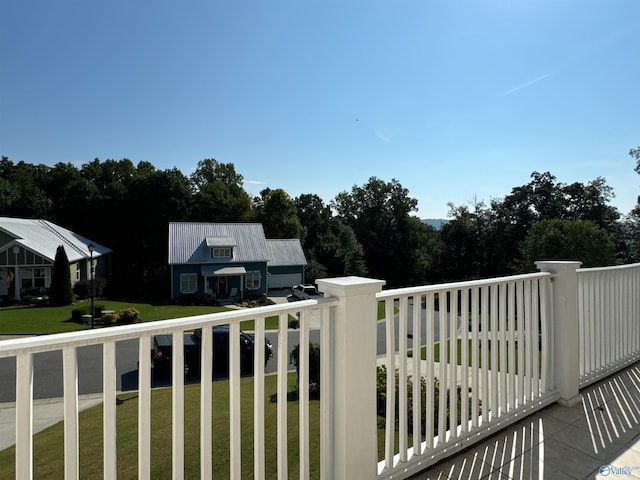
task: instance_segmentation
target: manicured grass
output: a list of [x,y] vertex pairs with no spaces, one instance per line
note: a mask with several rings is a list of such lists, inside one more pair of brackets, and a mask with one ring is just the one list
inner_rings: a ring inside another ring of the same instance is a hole
[[[279,316],[271,316],[265,318],[265,326],[266,330],[277,330],[279,325]],[[247,321],[241,322],[241,329],[245,331],[253,331],[255,328],[255,320],[249,320]],[[289,315],[289,321],[296,318],[290,315]]]
[[[171,388],[152,390],[151,413],[152,424],[151,435],[151,477],[155,479],[171,479],[172,426],[171,411]],[[137,435],[138,401],[136,392],[118,395],[117,406],[117,437],[118,479],[137,479]],[[102,404],[80,412],[79,429],[80,459],[80,478],[101,478],[103,465],[102,420]],[[213,435],[213,470],[216,478],[229,478],[229,381],[214,381],[212,402],[213,408],[212,429]],[[63,478],[63,421],[33,436],[34,478],[45,479]],[[200,446],[200,385],[185,386],[185,417],[184,421],[185,443],[185,478],[199,478],[200,470],[199,450]],[[277,375],[265,377],[265,477],[277,478],[277,397]],[[242,478],[253,478],[253,378],[242,378],[241,383],[241,438]],[[288,375],[289,386],[287,428],[288,478],[299,478],[299,416],[295,372]],[[316,479],[320,477],[319,453],[320,407],[318,400],[311,400],[309,416],[310,460],[310,478]],[[15,478],[15,446],[0,452],[0,480],[6,480]],[[384,457],[384,429],[378,429],[378,445],[379,459]]]
[[[84,301],[72,306],[54,307],[11,306],[0,308],[0,334],[43,334],[60,333],[87,329],[91,326],[76,323],[70,320],[71,312],[74,308],[89,306],[89,301]],[[100,299],[95,301],[95,305],[103,305],[105,310],[116,310],[132,307],[137,309],[140,313],[140,321],[145,322],[225,311],[230,310],[226,307],[206,306],[186,306],[171,304],[119,301]]]
[[[72,306],[56,307],[24,306],[19,305],[0,307],[0,335],[31,335],[61,333],[89,329],[89,325],[81,324],[71,321],[71,313],[74,308],[89,307],[89,301],[84,301]],[[133,307],[140,311],[140,321],[146,322],[220,312],[230,310],[225,307],[191,305],[187,306],[163,303],[134,302],[104,299],[97,299],[94,305],[101,305],[107,310],[115,310]],[[267,330],[273,330],[278,328],[278,316],[266,317],[265,325]],[[384,319],[385,315],[384,302],[378,302],[378,320]],[[254,321],[246,321],[241,324],[241,329],[250,331],[254,329]],[[295,319],[290,314],[289,319]]]
[[[152,392],[151,412],[152,420],[151,455],[152,479],[171,479],[172,428],[171,407],[171,389],[159,389]],[[117,436],[118,478],[129,479],[137,478],[137,426],[138,406],[136,393],[118,395],[117,418]],[[101,478],[103,465],[102,424],[102,404],[80,413],[80,478]],[[213,416],[212,421],[213,443],[213,470],[218,478],[229,478],[229,420],[228,381],[218,381],[213,383]],[[63,421],[36,435],[34,439],[34,478],[63,478]],[[184,420],[185,442],[185,478],[200,478],[199,448],[200,444],[200,385],[185,386],[185,416]],[[241,383],[241,423],[242,478],[253,478],[253,378],[242,378]],[[266,478],[276,478],[276,439],[277,435],[276,412],[276,376],[267,376],[265,384],[265,418]],[[289,478],[298,478],[298,402],[286,399],[288,403],[288,438]],[[312,478],[319,478],[319,401],[311,400],[310,405],[310,415]],[[14,446],[0,453],[1,479],[14,479]],[[295,374],[289,374],[289,392],[295,392]]]
[[[433,357],[435,362],[440,362],[440,354],[441,346],[440,342],[435,342],[433,346]],[[472,340],[468,339],[468,357],[467,359],[468,367],[472,367],[473,358],[472,351]],[[457,365],[462,365],[461,339],[457,339],[457,357],[456,361]],[[517,373],[519,360],[518,347],[517,342],[516,341],[514,356],[514,364],[515,370]],[[479,342],[478,349],[478,367],[482,369],[482,349]],[[489,349],[486,354],[487,358],[487,365],[490,370],[491,368],[492,356],[491,349]],[[446,363],[451,363],[451,358],[450,341],[447,341],[447,345],[448,349],[447,354]],[[498,368],[500,371],[501,361],[500,345],[498,345],[497,356]],[[426,347],[422,346],[420,349],[422,360],[426,360]],[[538,352],[539,371],[542,367],[542,352]],[[507,372],[509,372],[509,368],[507,364]],[[412,356],[412,351],[411,353],[407,356]]]

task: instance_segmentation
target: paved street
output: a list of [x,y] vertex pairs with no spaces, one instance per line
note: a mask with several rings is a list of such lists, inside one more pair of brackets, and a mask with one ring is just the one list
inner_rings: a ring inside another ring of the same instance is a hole
[[[35,354],[34,359],[34,400],[63,397],[62,353],[58,351]],[[102,393],[102,346],[96,345],[79,348],[77,353],[78,363],[78,386],[80,395]],[[117,366],[117,390],[122,391],[136,390],[138,382],[137,364],[138,360],[138,340],[119,341],[116,346]],[[1,358],[0,363],[0,403],[15,402],[15,358]],[[265,335],[272,343],[274,356],[267,364],[265,373],[274,373],[277,368],[277,332],[271,331]],[[385,322],[379,321],[378,325],[377,346],[377,355],[383,355],[386,351],[386,331]],[[290,330],[288,334],[288,346],[290,350],[299,343],[299,330]],[[409,349],[413,346],[411,318],[412,309],[409,309],[409,316],[407,330],[410,337],[408,341]],[[154,386],[164,386],[169,384],[169,379],[156,376],[154,380]],[[319,331],[311,330],[310,337],[311,342],[319,342]],[[397,350],[399,325],[397,319],[394,323]],[[439,337],[437,316],[435,326],[436,341]],[[420,344],[425,344],[425,332],[422,331]],[[187,377],[187,382],[198,382],[198,378]],[[423,322],[425,313],[423,308]]]

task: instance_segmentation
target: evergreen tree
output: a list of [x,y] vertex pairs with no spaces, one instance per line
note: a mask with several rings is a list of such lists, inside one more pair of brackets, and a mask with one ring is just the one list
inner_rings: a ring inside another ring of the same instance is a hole
[[74,296],[71,284],[70,268],[69,261],[63,246],[61,245],[57,248],[54,262],[49,296],[50,304],[54,306],[62,306],[69,305],[73,302]]

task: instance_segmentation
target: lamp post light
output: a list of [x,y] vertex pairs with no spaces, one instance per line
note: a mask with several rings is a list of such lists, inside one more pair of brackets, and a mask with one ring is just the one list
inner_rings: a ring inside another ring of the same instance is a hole
[[93,253],[95,249],[94,245],[91,243],[87,246],[90,253],[90,279],[91,311],[91,328],[94,329],[94,284],[93,286],[94,275]]

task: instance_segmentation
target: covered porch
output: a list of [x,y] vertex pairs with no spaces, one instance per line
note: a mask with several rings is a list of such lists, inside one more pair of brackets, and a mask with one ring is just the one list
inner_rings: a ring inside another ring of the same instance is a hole
[[201,267],[201,273],[204,278],[205,284],[205,294],[211,295],[217,299],[244,298],[244,290],[245,276],[247,272],[244,266],[223,266],[211,265]]
[[556,403],[523,418],[505,429],[412,477],[411,480],[483,479],[487,478],[523,480],[534,479],[561,480],[619,478],[633,479],[640,478],[640,363],[636,363],[619,372],[581,390],[581,401],[571,407]]

